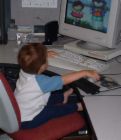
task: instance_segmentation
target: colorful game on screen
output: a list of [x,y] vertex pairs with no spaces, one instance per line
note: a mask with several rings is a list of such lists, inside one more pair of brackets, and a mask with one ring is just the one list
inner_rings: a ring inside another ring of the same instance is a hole
[[85,28],[102,32],[103,33],[107,33],[107,30],[109,18],[110,8],[111,4],[111,0],[68,0],[66,7],[66,10],[65,23],[70,24],[75,26],[79,26]]

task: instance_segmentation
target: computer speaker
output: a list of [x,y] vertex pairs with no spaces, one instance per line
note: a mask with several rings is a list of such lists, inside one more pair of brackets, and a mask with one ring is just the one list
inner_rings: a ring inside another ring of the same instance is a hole
[[45,45],[53,45],[51,44],[55,41],[57,41],[58,29],[58,21],[50,21],[52,22],[48,22],[45,26],[45,31],[44,29],[45,33],[45,41],[42,43]]

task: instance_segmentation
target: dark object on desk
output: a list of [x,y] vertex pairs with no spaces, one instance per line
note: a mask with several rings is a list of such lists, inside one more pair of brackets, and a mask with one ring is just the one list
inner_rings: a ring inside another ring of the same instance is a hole
[[71,85],[79,88],[88,94],[95,94],[99,93],[99,91],[100,87],[93,83],[84,78],[82,78],[76,81],[71,83]]
[[53,42],[57,40],[58,30],[58,22],[56,21],[52,21],[48,23],[45,25],[45,41],[42,43],[45,45],[52,45]]

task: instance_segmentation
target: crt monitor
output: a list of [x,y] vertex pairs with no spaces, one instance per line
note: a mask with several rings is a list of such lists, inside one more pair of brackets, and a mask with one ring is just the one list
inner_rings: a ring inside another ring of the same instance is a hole
[[[78,47],[83,48],[83,52],[81,49],[81,54],[82,52],[83,54],[84,48],[86,53],[89,49],[91,52],[98,51],[98,53],[103,52],[108,52],[106,55],[111,52],[110,51],[110,50],[114,53],[116,49],[121,47],[121,4],[120,0],[62,0],[60,17],[59,28],[59,33],[68,36],[81,40],[83,40],[80,42],[70,43],[68,47],[66,48],[70,47],[72,49],[71,50],[75,51],[77,46]],[[118,52],[107,58],[99,58],[102,59],[109,59],[118,55],[120,55],[119,52],[121,53],[121,51],[118,51]],[[77,52],[79,52],[78,49]],[[97,58],[99,57],[98,55]]]

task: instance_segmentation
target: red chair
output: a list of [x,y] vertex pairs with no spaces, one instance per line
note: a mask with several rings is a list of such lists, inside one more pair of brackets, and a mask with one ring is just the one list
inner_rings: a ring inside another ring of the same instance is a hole
[[76,112],[66,116],[54,119],[51,120],[44,124],[39,127],[31,129],[26,129],[22,130],[20,129],[21,121],[20,113],[18,105],[15,98],[12,90],[8,82],[2,73],[0,73],[0,129],[2,130],[15,140],[56,140],[60,139],[69,134],[78,130],[84,126],[85,122],[83,118],[80,114]]

